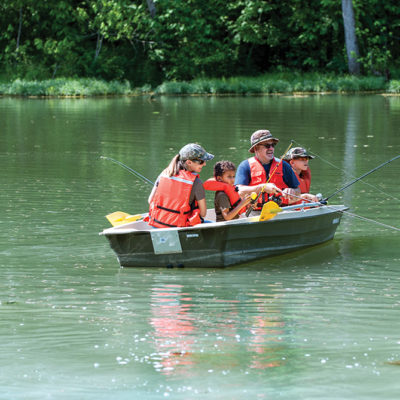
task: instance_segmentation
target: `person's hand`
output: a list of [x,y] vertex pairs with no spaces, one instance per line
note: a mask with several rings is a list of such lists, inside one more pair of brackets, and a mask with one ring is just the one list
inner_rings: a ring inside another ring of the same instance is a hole
[[252,194],[246,194],[242,199],[241,201],[243,206],[247,206],[251,201],[252,200],[251,195]]
[[278,188],[275,184],[271,183],[266,183],[264,186],[264,191],[269,194],[278,194],[282,193],[282,190]]
[[309,193],[305,193],[300,195],[301,198],[308,202],[319,202],[319,198],[315,195]]
[[285,188],[282,193],[284,198],[287,198],[289,202],[289,204],[294,203],[299,200],[298,197],[298,193],[296,189],[289,188]]

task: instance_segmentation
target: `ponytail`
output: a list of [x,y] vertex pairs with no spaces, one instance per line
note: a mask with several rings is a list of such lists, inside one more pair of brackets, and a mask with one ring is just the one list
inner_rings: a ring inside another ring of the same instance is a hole
[[168,166],[163,170],[162,175],[170,177],[178,174],[181,169],[185,169],[184,165],[180,159],[180,158],[179,154],[176,154],[172,159]]

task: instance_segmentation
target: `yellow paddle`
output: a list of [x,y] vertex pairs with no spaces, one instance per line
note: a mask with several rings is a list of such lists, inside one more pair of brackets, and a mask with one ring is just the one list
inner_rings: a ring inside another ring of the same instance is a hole
[[112,226],[116,226],[124,224],[129,222],[133,222],[143,218],[143,215],[139,214],[135,215],[131,215],[127,213],[119,211],[117,211],[107,215],[106,217],[111,224]]
[[265,221],[271,219],[277,215],[277,213],[283,210],[278,206],[278,204],[272,201],[266,202],[263,206],[259,219],[259,221]]

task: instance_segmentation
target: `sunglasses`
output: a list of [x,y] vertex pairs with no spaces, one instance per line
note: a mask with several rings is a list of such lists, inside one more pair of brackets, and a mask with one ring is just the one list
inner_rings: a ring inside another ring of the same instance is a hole
[[205,163],[205,161],[203,160],[198,159],[194,159],[190,161],[192,161],[195,162],[200,165],[206,164]]
[[274,148],[276,145],[276,143],[270,143],[266,144],[262,144],[260,145],[266,148]]

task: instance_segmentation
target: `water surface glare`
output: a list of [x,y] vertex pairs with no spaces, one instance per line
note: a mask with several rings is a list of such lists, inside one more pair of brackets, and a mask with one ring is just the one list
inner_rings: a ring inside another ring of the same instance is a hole
[[[115,256],[99,232],[109,225],[103,215],[119,210],[134,213],[145,211],[150,187],[118,166],[100,158],[101,154],[120,160],[153,181],[183,144],[197,140],[219,159],[228,159],[237,163],[248,156],[249,136],[255,129],[268,128],[281,140],[275,151],[278,157],[292,139],[318,156],[310,163],[313,175],[312,190],[328,196],[347,182],[400,153],[400,98],[377,96],[348,96],[196,98],[163,98],[153,101],[143,98],[52,100],[0,98],[0,163],[2,174],[0,265],[0,400],[79,399],[254,399],[398,399],[400,364],[400,239],[399,232],[345,215],[333,241],[306,250],[224,269],[120,269]],[[330,204],[346,204],[352,213],[400,228],[398,172],[400,167],[399,159],[334,197]],[[202,171],[203,180],[212,175],[212,161]]]

